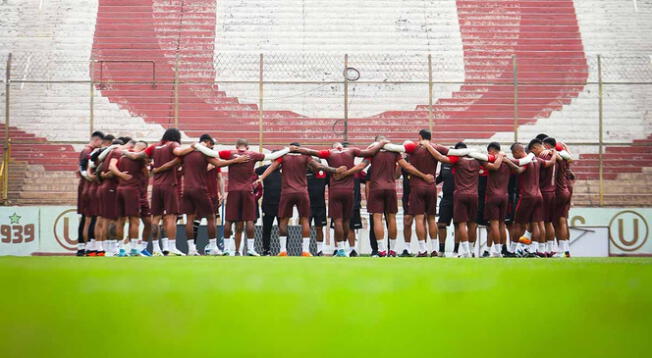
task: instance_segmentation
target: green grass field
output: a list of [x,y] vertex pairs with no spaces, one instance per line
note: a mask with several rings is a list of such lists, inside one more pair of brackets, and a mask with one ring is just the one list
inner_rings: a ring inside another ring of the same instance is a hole
[[121,356],[256,357],[276,356],[299,357],[371,356],[375,357],[450,356],[500,357],[510,356],[637,357],[649,354],[652,323],[652,259],[633,258],[583,259],[383,259],[202,257],[144,258],[0,257],[0,357],[117,357]]

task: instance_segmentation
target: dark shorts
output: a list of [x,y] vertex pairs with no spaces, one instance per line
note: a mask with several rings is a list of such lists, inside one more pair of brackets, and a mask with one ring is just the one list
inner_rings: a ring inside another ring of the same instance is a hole
[[449,199],[442,199],[439,204],[439,212],[438,223],[446,224],[447,226],[450,225],[453,219],[453,201]]
[[521,196],[516,206],[515,210],[514,221],[520,224],[525,224],[533,222],[538,222],[543,220],[543,201],[542,197],[525,197]]
[[248,221],[252,221],[256,220],[256,201],[254,193],[250,191],[230,191],[227,196],[225,220],[231,222]]
[[206,218],[215,215],[215,209],[206,189],[202,188],[186,188],[183,193],[182,208],[183,213],[187,215],[196,214],[200,218]]
[[555,201],[554,219],[557,221],[561,218],[569,218],[569,213],[571,202],[571,197],[572,195],[570,191],[563,191],[561,192],[556,192]]
[[324,207],[311,207],[310,210],[311,210],[311,214],[309,223],[310,223],[314,226],[318,227],[322,227],[326,226],[327,222],[326,208]]
[[543,204],[543,221],[548,223],[553,221],[555,217],[555,208],[556,204],[555,197],[555,192],[542,192]]
[[117,201],[118,207],[119,217],[140,217],[140,191],[138,188],[128,187],[118,187],[117,192]]
[[454,195],[453,202],[454,200],[453,219],[454,223],[465,222],[474,222],[476,218],[478,210],[478,199],[477,195]]
[[120,209],[118,203],[118,195],[117,188],[111,187],[101,187],[99,190],[99,201],[101,205],[98,215],[102,217],[111,220],[117,220],[120,216]]
[[494,220],[503,221],[506,219],[508,203],[507,195],[503,197],[486,197],[485,201],[484,214],[484,218],[488,221],[496,221]]
[[367,199],[367,211],[370,213],[394,213],[394,214],[398,212],[397,195],[396,190],[392,189],[387,190],[371,190]]
[[436,215],[436,203],[437,197],[436,187],[434,186],[421,186],[411,187],[409,201],[409,206],[410,214],[415,215],[427,215],[432,216]]
[[93,185],[89,185],[86,202],[88,216],[99,216],[101,207],[100,190],[100,186],[96,184],[91,184]]
[[176,186],[170,185],[156,185],[152,187],[151,207],[152,215],[156,216],[167,215],[175,215],[179,214],[179,200]]
[[293,216],[293,207],[296,206],[300,217],[310,217],[310,202],[309,197],[307,192],[284,193],[282,192],[280,197],[278,213],[278,218],[288,218]]
[[343,191],[329,191],[328,209],[328,213],[329,217],[334,219],[338,219],[342,218],[347,219],[351,218],[353,211],[354,198],[354,194],[353,190],[349,191]]
[[362,225],[360,209],[358,208],[354,208],[352,214],[352,215],[349,221],[349,228],[352,230],[357,230],[362,228],[363,226]]

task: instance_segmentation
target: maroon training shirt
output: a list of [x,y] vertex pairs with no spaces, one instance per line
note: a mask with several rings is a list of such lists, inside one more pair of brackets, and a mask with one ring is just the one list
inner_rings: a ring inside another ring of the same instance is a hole
[[[553,166],[547,167],[541,166],[540,173],[540,181],[539,183],[541,192],[555,192],[555,173],[557,169],[557,161]],[[541,158],[547,161],[552,158],[552,153],[548,153],[547,155]]]
[[313,160],[310,156],[291,153],[277,159],[277,162],[282,164],[282,170],[281,174],[282,182],[281,193],[307,193],[307,179],[306,172],[309,167],[309,163]]
[[480,166],[480,162],[474,159],[463,157],[451,156],[450,158],[455,169],[454,174],[455,189],[454,190],[454,196],[464,195],[467,196],[477,196],[478,192],[477,190],[478,186]]
[[262,153],[245,150],[246,151],[236,150],[225,150],[219,152],[220,158],[225,160],[229,160],[241,156],[248,155],[251,159],[247,162],[234,164],[229,166],[228,173],[228,180],[227,191],[251,191],[253,182],[254,169],[256,162],[264,160],[265,155]]
[[[320,151],[318,156],[321,158],[326,159],[329,166],[335,168],[342,166],[344,166],[348,169],[352,168],[355,165],[354,160],[361,155],[361,150],[358,148],[349,147],[344,149],[342,152],[334,149]],[[353,191],[354,185],[354,177],[350,175],[340,180],[335,180],[333,176],[330,177],[329,190],[334,191]]]
[[[488,174],[486,190],[486,198],[502,198],[508,196],[508,191],[509,179],[511,174],[511,170],[509,166],[505,163],[501,163],[501,166],[496,170],[487,170]],[[505,158],[502,160],[510,160]]]
[[[162,142],[149,147],[145,150],[146,154],[152,159],[152,167],[157,168],[176,158],[173,152],[175,148],[179,146],[179,143],[175,142]],[[153,185],[177,185],[177,175],[178,165],[168,170],[154,174]]]
[[523,197],[542,197],[539,184],[540,176],[540,169],[544,161],[540,158],[534,158],[534,160],[526,166],[526,170],[518,176],[518,183],[519,195]]
[[[423,173],[426,174],[436,175],[437,166],[438,162],[425,147],[419,144],[412,153],[409,153],[409,162],[417,169]],[[434,187],[435,183],[428,183],[421,178],[414,176],[410,176],[410,183],[411,187]],[[433,145],[437,151],[444,155],[448,154],[449,149],[440,145]]]
[[141,190],[141,184],[145,175],[143,169],[146,163],[142,160],[133,160],[124,156],[122,156],[118,161],[118,168],[121,172],[125,172],[133,177],[129,180],[126,180],[119,178],[119,187],[126,187]]
[[184,167],[183,176],[183,184],[184,190],[192,188],[195,189],[207,189],[207,174],[208,158],[202,153],[198,151],[194,151],[184,156],[183,169]]
[[396,190],[396,180],[395,173],[397,162],[401,159],[401,155],[399,153],[381,150],[373,157],[367,159],[371,162],[373,169],[371,170],[370,181],[370,189],[375,190]]

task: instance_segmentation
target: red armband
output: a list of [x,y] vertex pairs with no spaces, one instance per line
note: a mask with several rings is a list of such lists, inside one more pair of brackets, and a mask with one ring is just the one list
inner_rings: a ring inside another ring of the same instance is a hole
[[488,161],[491,163],[495,162],[496,158],[495,155],[489,154],[488,155]]
[[564,150],[564,148],[562,144],[562,143],[557,142],[555,148],[555,150],[560,151]]
[[144,150],[145,154],[149,157],[152,157],[153,151],[155,147],[155,145],[150,145]]
[[460,158],[457,156],[450,156],[448,157],[451,163],[452,164],[456,164],[459,160]]
[[330,150],[322,150],[318,152],[318,157],[324,159],[329,158],[331,153]]
[[408,142],[410,143],[405,143],[404,146],[406,153],[413,153],[415,150],[417,146],[414,142]]
[[229,150],[222,150],[224,151],[220,151],[219,154],[220,159],[222,159],[226,160],[230,159],[231,155],[231,151]]
[[283,157],[280,157],[276,159],[276,162],[280,164],[283,162]]

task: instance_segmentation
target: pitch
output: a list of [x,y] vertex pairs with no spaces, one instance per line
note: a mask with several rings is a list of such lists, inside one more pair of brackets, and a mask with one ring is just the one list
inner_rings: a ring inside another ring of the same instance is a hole
[[649,352],[649,329],[652,325],[652,258],[561,259],[549,260],[529,259],[398,259],[282,258],[213,257],[94,259],[63,257],[0,257],[0,308],[0,356],[9,357],[173,356],[236,357],[313,357],[368,356],[375,357],[450,356],[499,357],[510,356],[637,357]]

